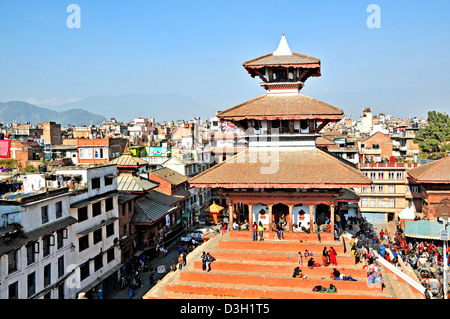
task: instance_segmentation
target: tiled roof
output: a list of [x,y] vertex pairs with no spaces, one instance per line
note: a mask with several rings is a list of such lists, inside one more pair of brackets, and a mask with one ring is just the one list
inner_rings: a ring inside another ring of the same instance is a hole
[[408,175],[418,182],[424,181],[431,182],[441,182],[450,183],[450,157],[446,157],[439,160],[434,161],[411,169],[407,171]]
[[160,185],[147,179],[142,177],[133,175],[125,174],[121,174],[117,176],[117,185],[118,191],[129,192],[145,192]]
[[190,186],[204,187],[245,188],[251,187],[264,188],[336,188],[366,186],[371,183],[370,179],[352,165],[317,148],[313,150],[285,150],[263,151],[256,149],[248,149],[194,177],[190,179]]
[[150,171],[150,173],[155,175],[174,185],[178,185],[187,182],[188,178],[185,176],[169,168],[164,167],[162,168]]
[[298,64],[320,64],[320,59],[296,53],[292,53],[292,55],[279,55],[267,54],[251,60],[243,62],[243,66],[256,66],[275,65]]
[[255,118],[262,119],[273,117],[302,118],[308,119],[323,118],[343,118],[343,110],[318,100],[306,96],[301,94],[285,95],[268,95],[266,94],[233,107],[227,110],[218,113],[217,117],[224,119]]

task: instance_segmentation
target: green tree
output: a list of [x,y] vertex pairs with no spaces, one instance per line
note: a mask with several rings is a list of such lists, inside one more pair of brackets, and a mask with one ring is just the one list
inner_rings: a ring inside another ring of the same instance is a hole
[[414,142],[418,144],[422,152],[428,156],[434,158],[438,157],[442,157],[446,151],[450,149],[449,145],[450,139],[450,119],[448,114],[442,113],[434,111],[428,111],[428,125],[423,128],[421,128],[414,138]]

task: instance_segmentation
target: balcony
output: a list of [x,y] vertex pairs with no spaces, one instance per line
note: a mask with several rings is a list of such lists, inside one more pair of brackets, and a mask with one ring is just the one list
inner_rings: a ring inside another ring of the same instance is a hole
[[367,155],[381,155],[381,149],[377,148],[379,149],[369,148],[362,148],[361,151],[362,154]]

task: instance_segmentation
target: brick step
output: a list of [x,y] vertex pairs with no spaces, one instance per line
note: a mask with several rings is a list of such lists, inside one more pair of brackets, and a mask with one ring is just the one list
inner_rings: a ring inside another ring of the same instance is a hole
[[[229,260],[252,261],[261,261],[284,262],[298,264],[298,252],[287,252],[283,253],[279,252],[266,252],[256,251],[248,252],[250,251],[227,250],[220,250],[222,251],[212,252],[210,253],[218,260]],[[354,265],[354,257],[348,256],[343,256],[337,255],[337,262],[339,266],[345,265],[348,266]],[[316,261],[321,262],[322,260],[322,254],[316,254],[312,256]],[[309,258],[303,257],[303,264],[306,265]]]
[[223,298],[238,297],[255,299],[259,298],[268,299],[392,299],[392,297],[385,295],[369,293],[363,293],[359,290],[352,293],[343,293],[338,291],[337,293],[323,293],[313,292],[312,289],[283,287],[255,286],[232,284],[226,284],[222,283],[218,284],[201,282],[194,282],[184,283],[180,281],[174,281],[166,286],[167,292],[173,292],[185,294],[221,296],[219,297]]
[[334,248],[339,256],[344,254],[344,246],[340,243],[336,242],[336,244],[328,245],[321,243],[314,244],[312,243],[301,243],[293,241],[256,241],[234,240],[223,240],[219,242],[219,250],[225,249],[226,250],[241,250],[260,251],[285,252],[290,253],[294,252],[298,253],[300,251],[304,252],[306,250],[315,254],[322,254],[323,248],[327,247],[328,250],[330,246]]
[[[337,289],[343,293],[351,293],[356,291],[370,293],[382,293],[381,284],[373,284],[369,285],[364,280],[358,281],[351,281],[333,280],[328,277],[321,279],[320,276],[310,277],[304,279],[296,278],[292,278],[292,276],[273,275],[262,275],[258,273],[254,273],[250,274],[246,273],[233,273],[217,272],[189,271],[184,271],[180,273],[180,282],[198,282],[213,283],[236,284],[254,286],[286,287],[293,288],[304,288],[312,290],[313,287],[320,285],[327,287],[331,284],[335,285]],[[390,294],[384,294],[387,296]]]
[[[301,232],[292,232],[284,231],[284,240],[290,240],[297,241],[301,240],[305,241],[318,242],[318,237],[316,233],[310,234],[305,233]],[[253,235],[252,231],[233,231],[233,230],[229,232],[229,238],[242,239],[246,239],[251,240],[253,239]],[[322,242],[335,242],[334,238],[334,234],[321,232],[320,234]],[[264,231],[263,236],[264,240],[273,239],[277,237],[277,233],[273,231]],[[259,239],[259,233],[258,235],[258,241]]]
[[[295,267],[294,265],[288,265],[284,263],[254,262],[250,263],[245,262],[219,261],[215,260],[211,265],[211,270],[224,271],[253,272],[258,272],[262,274],[272,273],[292,275]],[[360,266],[344,267],[338,266],[336,267],[343,275],[349,275],[358,280],[367,279],[367,271]],[[323,266],[311,269],[304,266],[302,269],[303,274],[307,276],[314,276],[329,277],[334,267],[330,266]],[[194,261],[194,269],[202,269],[202,261]]]
[[[182,293],[170,291],[166,291],[164,295],[164,299],[223,299],[223,297],[221,296],[217,296],[205,294],[200,294]],[[250,298],[238,296],[228,296],[227,299],[252,299]]]

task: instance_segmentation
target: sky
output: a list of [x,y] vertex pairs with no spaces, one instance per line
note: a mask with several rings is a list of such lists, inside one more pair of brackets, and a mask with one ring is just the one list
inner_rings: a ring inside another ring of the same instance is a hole
[[[20,100],[57,109],[59,105],[98,95],[112,95],[166,93],[181,93],[218,110],[224,110],[266,93],[259,85],[260,80],[249,76],[242,66],[242,62],[273,52],[277,47],[283,32],[292,51],[321,59],[321,77],[308,79],[301,93],[343,109],[345,113],[355,119],[361,116],[364,107],[370,106],[375,114],[384,113],[399,117],[425,116],[431,110],[448,113],[450,109],[450,1],[381,0],[253,1],[180,0],[164,1],[140,0],[57,0],[0,0],[0,102]],[[79,15],[73,20],[75,11],[68,10],[73,3],[79,7]],[[376,28],[370,28],[367,20],[379,23]],[[379,6],[377,12],[367,9],[372,4]],[[79,22],[79,28],[71,28],[70,22]]]

